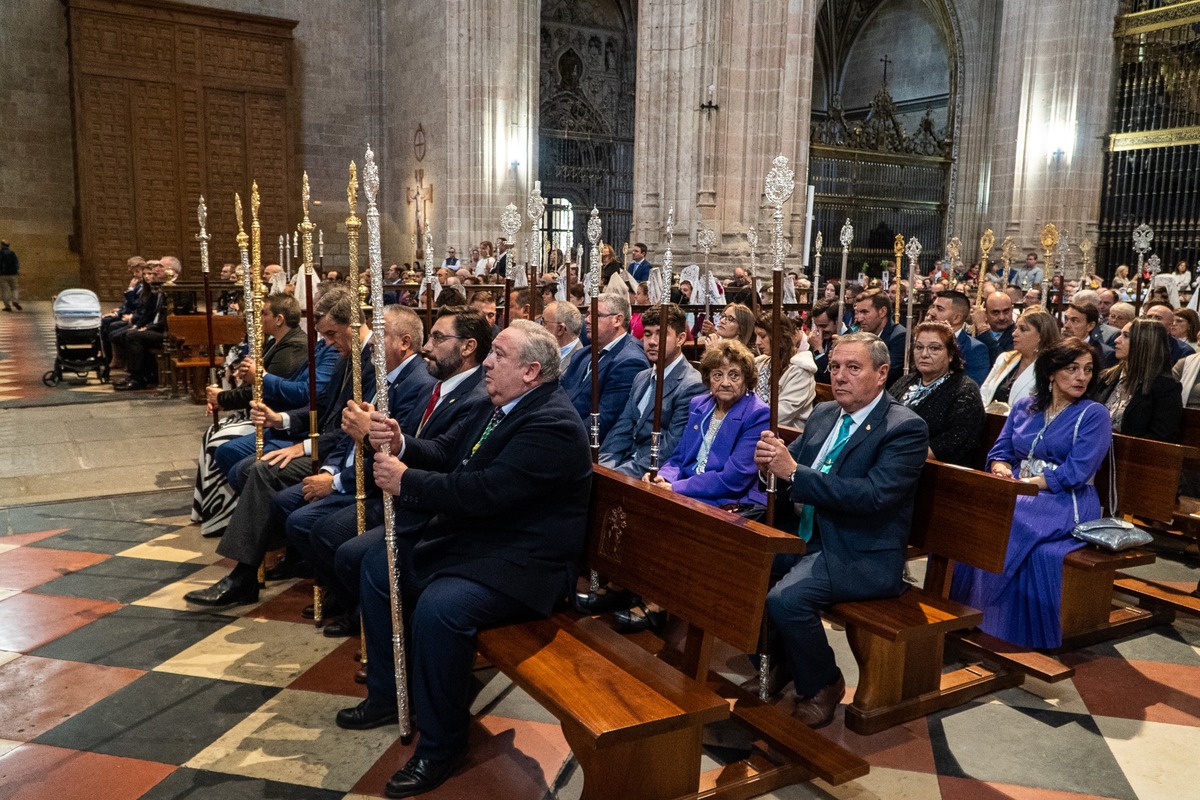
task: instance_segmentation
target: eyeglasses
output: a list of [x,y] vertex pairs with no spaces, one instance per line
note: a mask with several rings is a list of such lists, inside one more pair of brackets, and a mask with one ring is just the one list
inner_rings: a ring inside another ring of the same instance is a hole
[[464,337],[453,335],[445,335],[438,331],[434,331],[429,334],[429,338],[435,345],[439,345],[448,340],[459,339],[463,339]]
[[923,353],[927,352],[933,356],[946,351],[946,347],[939,344],[928,345],[914,344],[913,349],[914,353]]
[[737,322],[737,317],[732,314],[722,314],[719,318],[719,322]]

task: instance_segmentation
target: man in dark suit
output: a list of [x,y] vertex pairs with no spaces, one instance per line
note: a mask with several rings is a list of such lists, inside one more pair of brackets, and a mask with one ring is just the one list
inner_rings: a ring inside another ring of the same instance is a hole
[[[349,400],[342,412],[342,429],[345,434],[332,452],[326,455],[318,473],[278,492],[272,501],[270,525],[284,529],[289,545],[288,556],[267,574],[268,579],[291,577],[296,573],[292,560],[309,565],[321,587],[331,587],[332,551],[327,561],[314,557],[312,539],[326,531],[329,518],[343,508],[355,513],[356,483],[356,442],[364,441],[369,431],[369,415],[377,401],[379,386],[375,393],[360,406]],[[417,352],[424,334],[421,319],[411,308],[391,306],[385,310],[384,345],[389,412],[404,418],[434,381]],[[369,448],[363,448],[363,493],[373,508],[379,495],[373,480]],[[336,617],[352,606],[352,599],[334,593],[329,596],[328,617]],[[352,527],[357,528],[357,513]]]
[[976,339],[984,344],[988,352],[989,364],[993,365],[1000,354],[1014,349],[1012,338],[1015,321],[1012,314],[1013,304],[1007,294],[1001,291],[995,291],[985,300],[984,314],[978,319]]
[[836,301],[823,299],[814,304],[811,315],[812,325],[809,335],[809,340],[817,370],[814,376],[816,382],[828,384],[830,380],[828,365],[828,357],[833,345],[834,338],[840,333],[840,306]]
[[631,391],[634,377],[649,365],[640,343],[629,334],[630,304],[627,296],[617,293],[603,293],[598,298],[599,317],[597,332],[590,331],[590,315],[584,314],[585,327],[594,343],[573,355],[562,383],[577,411],[590,430],[592,406],[592,347],[597,345],[601,348],[597,378],[600,386],[599,411],[599,438],[601,442],[616,421]]
[[559,345],[560,367],[562,373],[566,372],[572,360],[584,347],[580,337],[583,322],[582,311],[567,301],[556,301],[546,305],[542,314],[542,324],[554,337]]
[[648,251],[647,246],[641,242],[637,242],[631,249],[632,262],[629,266],[629,271],[637,283],[648,282],[652,267],[646,258]]
[[[575,565],[584,548],[592,466],[584,426],[557,381],[558,345],[537,323],[517,321],[497,336],[485,365],[487,390],[492,403],[436,439],[410,439],[391,421],[374,416],[371,436],[373,445],[390,444],[400,457],[376,455],[376,475],[381,488],[394,495],[397,508],[397,564],[409,637],[410,695],[419,736],[412,759],[387,783],[388,797],[406,797],[432,790],[452,774],[466,756],[470,686],[477,630],[549,613],[575,584]],[[339,727],[361,729],[396,722],[396,698],[387,553],[381,548],[371,551],[363,562],[361,598],[369,664],[367,700],[337,715]]]
[[876,334],[887,346],[890,355],[889,386],[901,377],[905,360],[906,328],[894,321],[892,311],[892,297],[876,288],[862,293],[856,297],[854,309],[854,320],[860,331]]
[[[214,585],[185,595],[185,600],[199,605],[218,606],[255,602],[258,596],[257,570],[272,539],[282,537],[283,529],[269,524],[271,503],[276,493],[303,480],[311,474],[311,440],[305,439],[296,444],[266,453],[259,462],[251,454],[230,472],[230,482],[239,492],[238,505],[217,548],[218,553],[237,562],[232,572]],[[342,355],[322,402],[318,426],[317,455],[333,453],[344,435],[340,427],[342,412],[353,393],[348,354],[352,345],[351,322],[354,304],[359,300],[346,287],[334,287],[325,292],[314,308],[317,332]],[[308,408],[298,409],[281,414],[263,404],[251,402],[251,419],[273,428],[286,428],[298,435],[308,426]],[[376,391],[368,327],[359,325],[360,341],[367,342],[362,349],[362,392],[369,397]]]
[[496,240],[497,250],[497,256],[493,265],[491,274],[498,277],[502,284],[506,277],[506,273],[508,264],[508,253],[509,245],[504,237],[500,237]]
[[[660,337],[660,306],[654,306],[643,313],[643,349],[651,366],[635,377],[625,407],[603,441],[598,463],[639,479],[650,470],[650,450],[654,417],[656,368]],[[681,349],[686,339],[686,318],[678,305],[666,305],[667,329],[664,367],[659,466],[671,457],[687,423],[690,399],[706,391],[699,372],[684,357]]]
[[798,701],[792,715],[815,728],[831,721],[846,687],[820,621],[820,609],[837,602],[899,595],[904,585],[902,577],[917,484],[928,450],[928,432],[925,422],[886,393],[889,355],[886,345],[876,336],[861,332],[840,337],[830,357],[835,402],[818,405],[808,420],[804,433],[789,449],[770,431],[763,432],[754,458],[760,469],[790,483],[790,499],[798,505],[799,535],[810,542],[806,555],[780,557],[777,568],[785,573],[768,594],[767,608],[786,656],[773,688],[780,689],[792,676]]
[[[300,327],[300,310],[298,301],[290,295],[275,294],[266,298],[260,319],[265,337],[269,337],[271,343],[263,355],[264,378],[263,391],[265,401],[268,396],[266,375],[286,380],[307,363],[307,345],[305,332]],[[245,358],[237,366],[237,376],[243,382],[234,388],[223,390],[217,386],[208,386],[206,396],[209,407],[224,410],[247,409],[253,390],[252,386],[254,365],[253,359]]]
[[1106,369],[1115,365],[1117,361],[1115,350],[1104,343],[1100,334],[1098,309],[1093,304],[1073,302],[1067,306],[1063,316],[1062,333],[1064,337],[1075,337],[1089,343],[1098,355],[1101,368]]
[[[424,363],[414,364],[428,380],[421,383],[425,387],[410,403],[389,404],[390,415],[409,437],[434,438],[446,432],[462,416],[471,414],[489,402],[483,382],[482,361],[490,351],[492,338],[485,318],[477,312],[459,308],[447,308],[440,313],[421,352]],[[358,629],[356,613],[359,590],[359,569],[364,553],[383,542],[383,509],[373,476],[374,449],[369,446],[364,449],[364,457],[371,465],[370,488],[373,493],[366,507],[364,532],[359,536],[356,510],[353,506],[335,511],[311,528],[306,540],[299,548],[310,560],[319,581],[331,590],[331,595],[346,613],[342,624],[326,627],[327,636],[349,635]],[[366,405],[361,411],[368,417],[376,409]],[[359,414],[354,413],[356,425],[360,425]]]
[[965,294],[958,291],[947,291],[939,294],[934,300],[928,312],[927,319],[948,323],[956,335],[956,340],[963,358],[965,373],[980,386],[985,381],[991,367],[988,358],[988,349],[985,344],[977,340],[967,332],[965,323],[970,313],[970,303]]

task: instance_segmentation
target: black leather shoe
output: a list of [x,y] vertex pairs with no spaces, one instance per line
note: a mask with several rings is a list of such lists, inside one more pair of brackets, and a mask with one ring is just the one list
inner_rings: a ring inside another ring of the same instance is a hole
[[135,391],[144,390],[148,388],[147,384],[141,381],[130,379],[121,383],[113,384],[113,389],[117,391]]
[[367,667],[363,666],[354,674],[354,681],[359,684],[366,684],[368,676],[367,673]]
[[241,580],[229,575],[212,586],[185,594],[184,599],[189,603],[211,607],[254,603],[258,601],[259,595],[257,581],[253,579],[246,581]]
[[369,707],[369,700],[364,700],[354,707],[340,710],[336,716],[336,723],[338,727],[351,730],[367,730],[391,724],[398,724],[398,712],[395,704],[386,704],[380,709]]
[[466,756],[465,750],[447,759],[428,759],[413,757],[389,780],[385,788],[385,796],[389,798],[405,798],[429,792],[442,784],[460,767]]
[[352,619],[345,617],[339,617],[323,627],[323,636],[331,638],[343,638],[357,635],[360,631],[360,625],[357,618]]
[[[334,600],[327,594],[323,603],[322,610],[322,617],[323,621],[328,622],[333,620],[346,614],[347,609],[343,608],[340,603]],[[313,604],[309,604],[303,608],[301,614],[303,619],[312,620],[315,618],[315,610]]]
[[295,578],[311,578],[313,574],[311,566],[304,559],[296,557],[285,557],[265,572],[266,579],[270,581],[277,581]]
[[577,593],[575,599],[575,606],[582,614],[593,615],[626,610],[640,603],[640,597],[633,593],[625,590],[610,590],[604,593],[582,592]]
[[660,632],[666,623],[667,611],[648,611],[644,605],[639,604],[632,609],[615,612],[613,616],[618,630],[622,632],[633,633],[649,630]]
[[22,305],[18,302],[14,300],[12,304],[13,308],[17,311],[22,311],[23,309]]

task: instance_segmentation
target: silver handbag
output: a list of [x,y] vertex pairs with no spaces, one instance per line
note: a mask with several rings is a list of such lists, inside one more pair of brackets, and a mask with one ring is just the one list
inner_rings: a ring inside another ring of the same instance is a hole
[[[1115,515],[1118,504],[1116,484],[1116,472],[1113,449],[1110,442],[1110,467],[1109,471],[1111,508],[1114,515],[1080,523],[1074,489],[1072,495],[1075,525],[1071,532],[1075,538],[1111,552],[1117,552],[1146,545],[1153,541],[1152,534]],[[1082,413],[1076,423],[1073,441],[1077,435]]]

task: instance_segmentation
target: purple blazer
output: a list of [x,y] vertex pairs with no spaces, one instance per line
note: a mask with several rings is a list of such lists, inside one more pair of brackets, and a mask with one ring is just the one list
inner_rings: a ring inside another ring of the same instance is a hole
[[728,412],[709,452],[706,471],[698,476],[695,472],[699,448],[717,401],[710,393],[698,395],[690,401],[688,420],[681,439],[672,456],[658,472],[672,487],[675,492],[715,506],[737,503],[765,505],[765,492],[759,487],[758,470],[754,460],[754,450],[761,433],[769,427],[769,408],[752,391],[748,391]]

